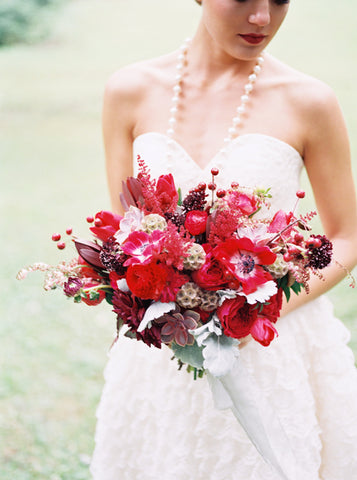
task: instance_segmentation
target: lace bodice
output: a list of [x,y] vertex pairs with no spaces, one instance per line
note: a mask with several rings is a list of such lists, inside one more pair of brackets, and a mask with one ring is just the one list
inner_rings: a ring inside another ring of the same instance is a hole
[[[274,210],[281,208],[285,210],[293,209],[296,199],[295,193],[299,188],[300,175],[303,165],[303,161],[298,151],[288,144],[273,137],[260,134],[246,134],[238,137],[231,142],[226,149],[226,153],[218,152],[203,169],[194,161],[180,144],[174,141],[168,147],[168,138],[163,133],[150,132],[137,136],[133,144],[134,172],[137,175],[137,165],[135,160],[138,154],[145,160],[154,178],[171,170],[175,179],[176,186],[180,186],[184,193],[202,181],[209,182],[211,178],[210,170],[213,166],[220,168],[220,173],[216,179],[218,186],[227,187],[233,180],[244,186],[256,186],[266,188],[271,188],[272,197],[272,206]],[[172,158],[169,166],[167,153],[169,147]]]

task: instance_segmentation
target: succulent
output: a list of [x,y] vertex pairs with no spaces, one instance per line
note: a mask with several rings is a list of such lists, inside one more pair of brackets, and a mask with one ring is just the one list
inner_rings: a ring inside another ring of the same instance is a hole
[[197,270],[204,264],[205,260],[206,254],[202,245],[195,243],[189,247],[188,251],[188,255],[184,260],[183,265],[185,269],[190,270]]

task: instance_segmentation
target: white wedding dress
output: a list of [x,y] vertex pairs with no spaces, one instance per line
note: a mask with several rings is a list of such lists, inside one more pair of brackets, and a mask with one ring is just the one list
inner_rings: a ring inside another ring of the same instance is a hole
[[[176,362],[170,360],[170,350],[164,346],[162,350],[122,337],[111,351],[105,374],[106,382],[97,414],[96,446],[92,461],[91,470],[94,480],[279,480],[280,478],[260,456],[231,412],[218,410],[214,406],[206,377],[195,381],[185,370],[178,371]],[[256,380],[262,393],[275,410],[287,435],[298,462],[307,473],[300,480],[357,480],[357,376],[352,351],[345,345],[349,340],[349,333],[342,323],[334,317],[331,304],[324,296],[305,305],[277,322],[279,336],[268,348],[252,341],[241,352],[241,360]],[[275,138],[258,134],[240,136],[230,144],[226,154],[218,153],[203,171],[175,141],[170,147],[173,157],[172,170],[176,183],[186,190],[202,181],[210,181],[210,171],[213,165],[221,169],[216,183],[227,186],[234,180],[241,184],[270,187],[273,198],[273,211],[279,208],[286,210],[293,208],[303,162],[298,152],[289,145]],[[155,178],[167,171],[167,136],[151,132],[139,136],[134,143],[134,159],[138,154],[145,160]]]

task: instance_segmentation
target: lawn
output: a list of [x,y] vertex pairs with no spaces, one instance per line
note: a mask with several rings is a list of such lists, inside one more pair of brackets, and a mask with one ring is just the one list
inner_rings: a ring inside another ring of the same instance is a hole
[[[199,7],[191,0],[136,0],[71,0],[53,19],[53,32],[47,40],[32,46],[19,45],[0,50],[0,141],[1,237],[1,334],[0,419],[2,480],[74,480],[89,479],[88,464],[93,447],[96,408],[103,383],[102,372],[114,331],[114,318],[106,304],[94,309],[67,301],[57,292],[45,293],[41,288],[41,274],[34,274],[22,283],[15,281],[16,272],[23,266],[40,260],[54,263],[71,256],[70,250],[61,255],[50,240],[53,231],[63,231],[69,226],[75,227],[77,234],[87,234],[86,215],[109,207],[101,143],[100,112],[103,87],[109,74],[124,64],[168,52],[180,45],[185,37],[192,34],[199,15]],[[325,0],[293,0],[287,22],[269,50],[292,65],[324,80],[335,89],[343,109],[351,136],[353,159],[357,157],[357,97],[354,93],[357,77],[357,69],[352,61],[357,55],[356,4],[350,0],[342,0],[326,7]],[[353,348],[357,353],[357,332],[356,293],[344,282],[331,292],[337,313],[351,330]],[[310,193],[306,205],[312,206]]]

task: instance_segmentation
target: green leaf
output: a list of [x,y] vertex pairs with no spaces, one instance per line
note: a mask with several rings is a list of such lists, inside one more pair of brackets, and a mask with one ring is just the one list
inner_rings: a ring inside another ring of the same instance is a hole
[[195,341],[194,345],[187,345],[183,347],[178,345],[175,343],[172,344],[172,349],[176,357],[184,363],[190,365],[195,368],[202,369],[203,367],[203,363],[204,359],[202,353],[203,348],[198,346]]
[[302,288],[302,284],[296,281],[295,281],[293,285],[292,284],[291,288],[294,292],[294,293],[298,295],[301,292]]
[[112,302],[114,291],[109,291],[111,292],[106,292],[105,297],[106,301],[111,305],[113,305],[113,300]]
[[89,295],[89,299],[92,301],[98,300],[100,297],[100,296],[99,292],[95,291],[90,291]]
[[181,206],[182,204],[182,191],[180,187],[179,187],[177,191],[178,191],[178,206]]

